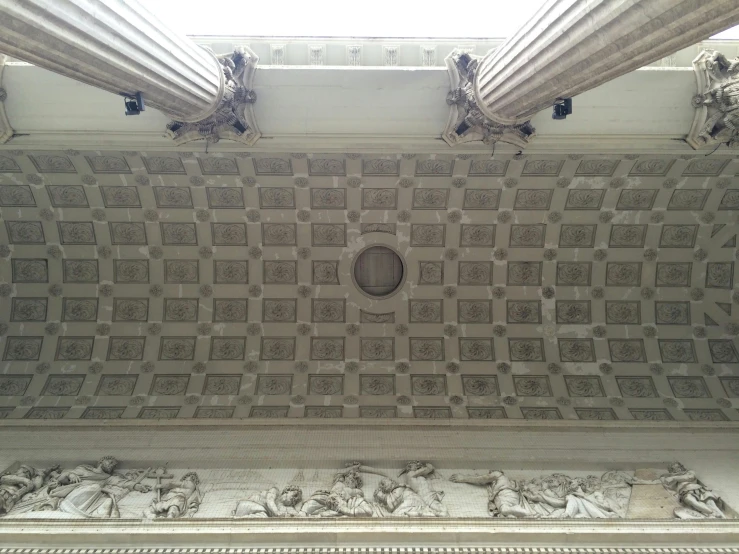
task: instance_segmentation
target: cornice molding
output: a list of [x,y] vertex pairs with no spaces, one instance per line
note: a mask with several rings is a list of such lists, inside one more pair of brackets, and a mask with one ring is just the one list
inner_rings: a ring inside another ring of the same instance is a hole
[[[218,519],[157,521],[142,524],[141,520],[94,521],[34,520],[34,525],[19,525],[18,519],[0,522],[0,539],[7,547],[0,550],[0,554],[134,554],[142,553],[175,554],[309,554],[319,549],[321,554],[541,554],[739,554],[739,522],[727,520],[679,521],[639,520],[567,520],[554,523],[534,520],[507,520],[438,518],[424,520],[415,518],[320,519],[293,518],[240,521]],[[100,549],[101,542],[125,544],[125,548]],[[36,546],[42,541],[60,548],[40,548]]]
[[[360,151],[367,153],[386,153],[390,151],[436,154],[473,154],[499,155],[514,154],[521,149],[511,145],[497,144],[495,149],[477,142],[460,145],[450,150],[448,145],[437,138],[427,137],[418,137],[335,135],[310,136],[300,135],[263,136],[268,139],[250,147],[251,152],[278,152],[293,151],[323,153],[342,153]],[[640,135],[550,135],[537,137],[534,143],[526,148],[526,155],[545,154],[648,154],[695,155],[695,151],[685,143],[682,136],[662,135],[644,136]],[[22,148],[26,150],[57,150],[73,144],[77,149],[130,149],[166,151],[206,151],[205,143],[178,146],[158,132],[124,132],[98,133],[80,131],[76,132],[51,132],[15,137],[12,147],[0,145],[0,151]],[[209,144],[207,150],[210,154],[244,151],[237,143],[225,141],[217,144]],[[713,156],[734,155],[721,147]]]

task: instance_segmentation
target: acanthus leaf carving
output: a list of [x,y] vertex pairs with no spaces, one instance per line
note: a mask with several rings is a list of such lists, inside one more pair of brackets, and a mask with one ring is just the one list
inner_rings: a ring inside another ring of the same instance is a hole
[[524,148],[529,144],[535,135],[535,130],[529,121],[515,125],[503,125],[491,120],[483,114],[476,100],[473,86],[481,57],[455,50],[445,59],[450,79],[450,91],[447,96],[447,102],[450,106],[450,113],[441,138],[451,146],[466,142],[481,141],[488,146],[500,141]]
[[261,135],[256,122],[253,106],[257,99],[252,83],[259,57],[246,46],[240,46],[230,54],[216,56],[222,75],[222,97],[210,115],[204,119],[192,122],[172,121],[166,125],[167,133],[178,146],[192,141],[205,139],[208,143],[217,143],[221,138],[240,142],[248,146],[254,145]]

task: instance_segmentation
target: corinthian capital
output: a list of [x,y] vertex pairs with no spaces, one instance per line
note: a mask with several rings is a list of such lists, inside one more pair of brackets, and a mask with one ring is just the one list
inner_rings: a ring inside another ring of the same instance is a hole
[[256,98],[252,85],[258,59],[255,53],[246,47],[240,47],[230,54],[213,56],[218,60],[221,73],[221,91],[220,98],[211,111],[205,118],[194,121],[171,121],[167,126],[167,134],[179,145],[192,141],[204,139],[209,142],[214,143],[222,139],[237,141],[249,146],[253,145],[261,135],[259,131],[253,109]]
[[697,92],[692,101],[695,112],[693,124],[686,140],[694,149],[726,143],[730,148],[739,148],[739,79],[739,58],[730,60],[716,50],[703,50],[693,62],[697,85]]
[[489,119],[479,107],[474,91],[474,85],[481,57],[455,51],[445,58],[450,79],[451,89],[447,96],[447,102],[450,106],[450,113],[442,137],[450,146],[460,143],[475,141],[481,141],[488,146],[500,141],[512,144],[522,148],[526,147],[535,134],[535,130],[529,121],[514,125],[504,125]]

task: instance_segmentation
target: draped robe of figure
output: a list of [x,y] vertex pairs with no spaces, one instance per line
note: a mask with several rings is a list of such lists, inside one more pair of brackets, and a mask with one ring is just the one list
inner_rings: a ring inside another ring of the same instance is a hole
[[342,481],[337,481],[330,490],[316,490],[300,509],[306,516],[331,517],[338,517],[350,515],[357,517],[372,517],[376,511],[370,502],[365,499],[362,490],[347,486]]
[[30,467],[26,465],[21,465],[19,469],[13,473],[0,475],[0,515],[3,515],[11,511],[15,506],[26,494],[36,491],[42,488],[47,472]]
[[61,499],[58,505],[60,511],[84,518],[116,518],[120,517],[118,502],[130,492],[138,481],[133,473],[124,474],[118,473],[109,474],[99,468],[88,465],[81,465],[70,472],[79,478],[79,482],[58,486],[50,492],[50,496]]

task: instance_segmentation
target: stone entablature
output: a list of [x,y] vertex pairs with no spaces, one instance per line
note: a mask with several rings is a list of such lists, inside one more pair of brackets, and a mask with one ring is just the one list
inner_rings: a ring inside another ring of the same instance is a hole
[[0,516],[9,519],[85,519],[102,520],[196,518],[200,519],[309,518],[473,518],[555,520],[682,519],[732,519],[737,515],[720,496],[700,481],[696,473],[676,461],[664,469],[613,470],[593,473],[574,470],[501,470],[492,462],[487,469],[460,469],[441,472],[431,462],[414,460],[403,464],[392,463],[377,467],[354,461],[337,470],[309,467],[276,469],[271,467],[180,470],[163,467],[130,468],[111,455],[89,464],[15,463],[0,475]]
[[[455,50],[482,57],[489,51],[498,47],[504,42],[504,38],[433,38],[303,37],[259,37],[237,36],[212,37],[195,35],[190,37],[195,43],[212,48],[215,52],[227,52],[241,45],[247,45],[260,57],[260,66],[285,66],[374,67],[392,66],[401,67],[431,67],[441,69],[445,68],[445,58]],[[647,65],[649,67],[671,69],[679,67],[691,67],[692,61],[701,50],[708,48],[731,52],[738,45],[736,40],[706,40]]]

